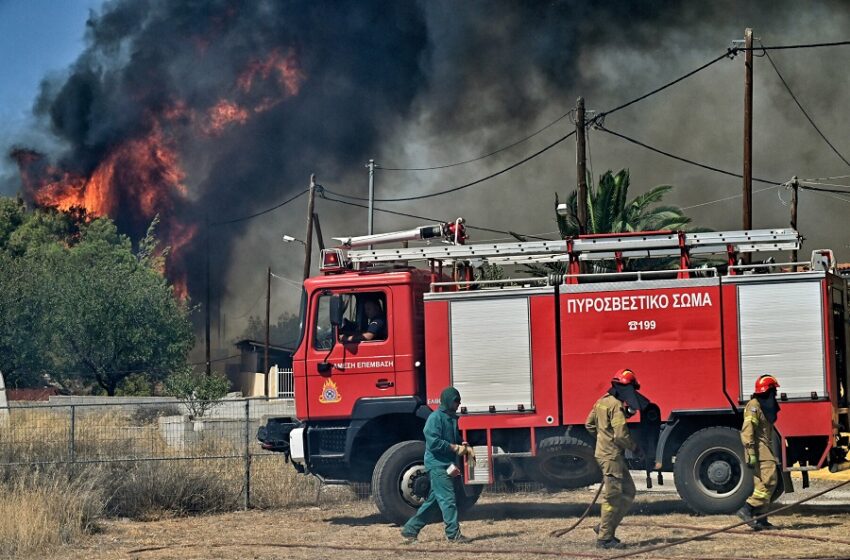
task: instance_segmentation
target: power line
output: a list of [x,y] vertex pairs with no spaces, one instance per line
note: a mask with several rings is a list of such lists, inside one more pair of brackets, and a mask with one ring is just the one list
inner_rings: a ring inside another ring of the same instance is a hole
[[838,176],[824,177],[805,179],[800,182],[807,182],[828,181],[833,180],[850,178],[850,175],[840,175]]
[[[680,82],[724,59],[733,57],[741,49],[731,48],[724,53],[702,65],[640,96],[630,100],[605,112],[599,114],[588,122],[602,121],[604,117],[639,102]],[[572,109],[540,129],[525,137],[501,148],[471,159],[448,164],[405,168],[393,168],[381,167],[381,169],[389,171],[422,171],[449,168],[478,161],[512,148],[536,136],[564,119],[573,113]]]
[[304,189],[288,199],[276,205],[256,213],[238,218],[215,222],[213,222],[209,225],[222,225],[235,223],[255,218],[273,211],[295,200],[309,191],[309,189]]
[[490,152],[471,159],[448,164],[421,167],[399,168],[376,166],[376,167],[385,171],[423,171],[444,169],[467,164],[482,160],[512,148],[527,141],[545,131],[572,114],[572,109],[553,121],[527,136],[508,145]]
[[[680,210],[688,210],[704,206],[710,205],[735,199],[742,198],[743,194],[737,194],[729,196],[696,204],[684,207],[680,207]],[[774,185],[754,190],[752,194],[755,194],[769,190],[772,190],[780,187],[783,185]]]
[[[818,186],[804,185],[802,184],[798,187],[803,190],[807,190],[821,192],[843,194],[850,194],[847,190],[842,190],[826,188],[816,187]],[[850,188],[849,186],[844,188]]]
[[[374,208],[375,211],[399,216],[412,218],[420,220],[436,222],[444,222],[440,219],[381,208]],[[465,224],[465,228],[469,229],[505,235],[513,237],[516,232],[507,231]],[[322,198],[329,201],[351,206],[362,208],[368,208],[368,206],[354,202],[327,197],[323,192]],[[542,240],[549,240],[545,238],[530,235],[526,237]],[[325,189],[325,193],[330,192]]]
[[808,185],[812,185],[832,187],[836,187],[850,189],[850,185],[818,182],[806,180],[798,181],[799,182]]
[[[676,155],[661,149],[654,147],[635,139],[609,129],[597,123],[597,128],[614,136],[664,156],[692,165],[729,176],[739,178],[744,177],[740,174],[736,173]],[[774,185],[779,185],[783,182],[753,177],[753,181]]]
[[[445,189],[437,192],[421,195],[407,197],[389,198],[374,198],[374,202],[398,202],[420,200],[443,195],[459,191],[482,183],[512,170],[537,157],[574,135],[575,131],[571,132],[521,160],[507,167],[486,176],[465,184]],[[368,198],[338,193],[325,189],[326,192],[335,196],[351,200],[368,201]]]
[[[482,160],[512,148],[529,140],[553,126],[571,114],[572,109],[538,130],[526,136],[503,147],[470,159],[447,164],[403,168],[399,167],[392,168],[386,167],[380,168],[387,171],[423,171],[443,169],[462,165]],[[604,117],[629,106],[668,88],[711,66],[725,58],[733,58],[737,53],[748,49],[741,47],[732,47],[722,54],[699,67],[649,92],[622,104],[608,111],[599,114],[596,118],[601,121]],[[762,45],[758,48],[753,48],[750,50],[783,50],[828,47],[850,45],[850,41],[839,41],[819,43],[769,46]]]
[[303,287],[302,283],[296,282],[285,277],[274,274],[276,273],[271,273],[271,276],[275,278],[293,286],[299,289]]
[[[766,51],[771,50],[784,50],[801,49],[816,48],[840,46],[845,46],[850,45],[850,40],[844,40],[846,41],[826,42],[819,43],[799,44],[754,47],[749,50],[760,51],[762,50]],[[745,47],[738,47],[735,49],[742,51],[747,50]]]
[[724,53],[718,56],[693,70],[665,84],[646,93],[609,110],[598,114],[589,121],[590,124],[599,123],[603,122],[606,116],[626,108],[666,89],[684,80],[726,58],[731,58],[741,49],[731,48]]
[[842,155],[834,145],[821,130],[810,115],[802,105],[779,70],[769,53],[765,51],[765,55],[785,88],[797,106],[817,133],[836,155],[850,168],[850,161]]

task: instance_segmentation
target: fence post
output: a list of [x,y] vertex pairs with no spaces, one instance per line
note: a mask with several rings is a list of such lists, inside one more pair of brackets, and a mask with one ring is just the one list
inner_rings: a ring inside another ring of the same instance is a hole
[[68,447],[69,462],[74,463],[76,458],[75,457],[75,411],[76,407],[72,404],[70,407],[70,429]]
[[245,407],[244,450],[244,496],[243,509],[247,510],[250,506],[251,460],[250,451],[250,398],[245,398]]

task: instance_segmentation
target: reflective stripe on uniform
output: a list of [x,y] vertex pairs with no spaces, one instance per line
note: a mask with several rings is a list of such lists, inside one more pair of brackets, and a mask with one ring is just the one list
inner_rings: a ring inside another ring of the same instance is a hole
[[616,427],[621,426],[626,424],[626,422],[625,418],[615,417],[612,421],[611,423],[612,427]]
[[749,421],[755,425],[759,425],[759,421],[757,416],[753,415],[745,415],[744,418],[745,421]]
[[761,498],[769,498],[771,495],[771,493],[757,489],[754,489],[753,494],[754,497]]

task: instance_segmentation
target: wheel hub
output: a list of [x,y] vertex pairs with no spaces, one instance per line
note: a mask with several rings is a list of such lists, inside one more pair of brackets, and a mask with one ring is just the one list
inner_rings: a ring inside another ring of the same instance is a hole
[[743,483],[743,475],[739,460],[732,450],[720,446],[707,449],[702,452],[694,463],[695,475],[698,489],[704,494],[713,498],[722,498],[732,495]]
[[400,483],[400,491],[403,498],[408,504],[414,507],[420,506],[425,500],[430,489],[430,483],[424,465],[418,464],[409,467],[403,472]]
[[715,460],[709,464],[707,471],[708,478],[713,483],[719,485],[725,485],[731,480],[732,474],[732,469],[728,462],[720,460]]

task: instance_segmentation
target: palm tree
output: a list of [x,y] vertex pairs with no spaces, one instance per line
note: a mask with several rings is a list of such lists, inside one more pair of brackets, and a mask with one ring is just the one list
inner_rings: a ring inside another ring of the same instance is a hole
[[[690,220],[679,207],[659,205],[662,199],[673,187],[669,185],[656,186],[628,202],[628,192],[630,181],[629,170],[624,169],[615,174],[610,170],[605,172],[595,187],[590,180],[587,198],[588,214],[587,234],[592,234],[668,230],[689,230]],[[579,235],[578,206],[577,190],[569,194],[566,202],[567,210],[566,215],[555,214],[561,238],[565,238]],[[626,261],[626,270],[672,267],[677,261],[669,259],[644,259],[640,261]],[[567,263],[552,263],[543,265],[529,265],[525,268],[534,275],[561,274],[566,273]],[[599,272],[614,269],[613,262],[598,261],[593,264],[593,270]],[[557,193],[555,197],[556,209],[559,204]]]
[[[629,171],[624,169],[615,174],[609,170],[601,176],[598,185],[589,187],[587,200],[588,212],[587,234],[636,232],[634,231],[684,230],[691,221],[679,208],[672,206],[655,206],[673,187],[669,185],[657,186],[627,203],[630,181]],[[577,191],[573,191],[567,198],[567,216],[557,215],[558,227],[562,238],[578,235],[579,228],[577,204],[578,200]],[[560,202],[556,193],[556,207]]]

